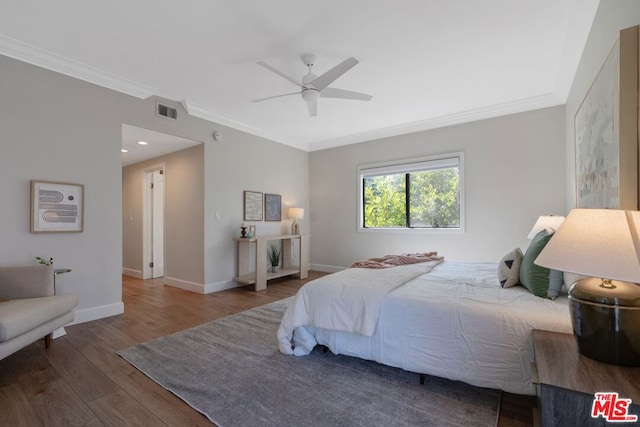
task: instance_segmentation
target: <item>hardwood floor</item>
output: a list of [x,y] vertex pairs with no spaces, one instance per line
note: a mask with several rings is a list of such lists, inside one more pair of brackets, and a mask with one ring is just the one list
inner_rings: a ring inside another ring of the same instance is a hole
[[[241,311],[282,299],[292,295],[306,282],[323,274],[311,271],[307,280],[283,279],[270,282],[266,291],[255,292],[246,287],[205,295],[197,294],[163,285],[161,279],[144,281],[124,276],[122,293],[126,312],[122,315],[67,327],[67,335],[54,341],[49,349],[45,350],[43,339],[0,361],[0,426],[116,425],[127,426],[212,426],[207,419],[116,355],[115,351]],[[533,426],[531,409],[536,400],[531,397],[503,394],[499,427]]]

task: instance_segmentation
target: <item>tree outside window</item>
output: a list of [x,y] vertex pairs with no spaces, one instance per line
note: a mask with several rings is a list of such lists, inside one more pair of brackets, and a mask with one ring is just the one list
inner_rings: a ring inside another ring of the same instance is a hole
[[403,164],[387,165],[380,167],[362,167],[360,174],[362,181],[362,228],[420,228],[443,229],[460,229],[462,224],[461,217],[461,157],[441,158]]

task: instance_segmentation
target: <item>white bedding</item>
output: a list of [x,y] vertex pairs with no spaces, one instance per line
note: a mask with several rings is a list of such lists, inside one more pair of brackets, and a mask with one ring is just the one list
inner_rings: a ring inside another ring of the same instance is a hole
[[290,348],[294,329],[300,326],[311,325],[321,328],[370,336],[375,332],[382,302],[389,292],[422,274],[426,273],[442,261],[438,260],[384,269],[373,269],[351,268],[315,280],[303,286],[295,296],[293,302],[288,306],[278,331],[279,348],[282,353],[299,355],[308,354],[316,344],[311,342],[308,349],[298,340],[297,350]]
[[[296,355],[307,354],[316,343],[326,345],[333,352],[375,361],[407,370],[466,382],[477,386],[501,389],[508,392],[534,395],[535,390],[531,380],[530,365],[533,360],[532,329],[538,329],[568,333],[572,332],[567,296],[563,294],[554,301],[536,297],[520,286],[502,289],[496,276],[497,264],[444,261],[430,272],[419,276],[389,291],[381,302],[377,326],[371,336],[319,327],[312,324],[296,325],[293,338]],[[313,300],[307,299],[296,310],[323,310],[312,306]],[[286,314],[280,328],[288,328]],[[287,343],[280,340],[280,347]]]

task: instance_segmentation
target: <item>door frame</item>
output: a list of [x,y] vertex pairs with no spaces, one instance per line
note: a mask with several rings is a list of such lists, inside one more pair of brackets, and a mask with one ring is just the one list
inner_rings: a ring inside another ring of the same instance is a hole
[[[152,269],[150,266],[153,241],[153,223],[152,216],[153,212],[152,193],[150,186],[152,177],[155,172],[162,170],[164,177],[162,210],[163,208],[163,218],[162,231],[164,236],[166,236],[166,165],[164,162],[149,166],[142,171],[143,177],[142,176],[143,222],[142,230],[143,234],[142,251],[143,251],[142,262],[143,262],[142,269],[143,279],[149,279],[153,277]],[[166,245],[164,237],[163,239],[163,258],[162,262],[166,273]]]

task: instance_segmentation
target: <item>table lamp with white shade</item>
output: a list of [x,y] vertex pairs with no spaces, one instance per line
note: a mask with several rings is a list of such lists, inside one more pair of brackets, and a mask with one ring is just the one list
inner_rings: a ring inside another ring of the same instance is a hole
[[288,210],[288,216],[293,219],[292,224],[292,235],[296,235],[300,234],[299,225],[299,223],[295,220],[299,220],[304,218],[304,208],[290,207]]
[[534,262],[540,266],[590,277],[578,281],[571,285],[569,292],[571,318],[580,353],[594,359],[613,364],[629,366],[640,366],[640,284],[640,212],[608,209],[573,209]]

